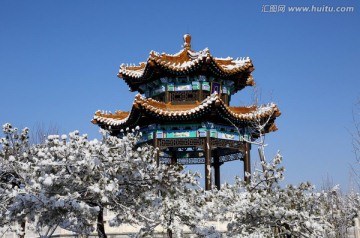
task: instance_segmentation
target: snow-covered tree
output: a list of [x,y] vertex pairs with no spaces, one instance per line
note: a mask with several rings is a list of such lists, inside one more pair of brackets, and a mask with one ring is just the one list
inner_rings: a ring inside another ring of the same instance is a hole
[[318,201],[323,211],[325,211],[323,215],[326,220],[334,227],[333,232],[328,236],[339,238],[346,237],[347,234],[350,227],[354,226],[354,219],[357,215],[360,207],[360,196],[357,192],[352,191],[347,194],[342,194],[339,185],[334,185],[336,186],[326,187],[320,192],[319,201]]
[[104,208],[109,210],[115,215],[109,223],[114,227],[127,223],[141,226],[139,237],[152,236],[156,227],[162,227],[169,237],[183,237],[184,228],[188,228],[199,237],[221,237],[220,233],[206,221],[217,220],[227,224],[227,237],[341,237],[338,229],[345,229],[349,226],[359,207],[359,194],[342,196],[336,188],[326,191],[317,192],[310,183],[303,183],[298,186],[289,185],[281,186],[284,170],[281,166],[282,157],[279,153],[269,163],[265,159],[263,138],[257,141],[261,157],[260,168],[252,172],[250,181],[237,180],[234,185],[224,184],[220,190],[205,191],[199,187],[196,174],[184,172],[181,165],[157,164],[153,157],[158,150],[150,146],[144,145],[139,146],[139,135],[135,130],[121,138],[109,136],[105,133],[102,140],[88,140],[87,136],[75,131],[67,136],[50,135],[44,143],[30,146],[28,142],[29,131],[26,127],[20,132],[9,124],[4,124],[3,129],[4,137],[0,139],[0,232],[14,231],[22,235],[25,222],[27,227],[36,232],[42,237],[50,237],[58,226],[85,236],[97,230],[99,237],[106,237],[103,218]]
[[25,226],[24,213],[18,214],[15,218],[9,215],[10,211],[9,209],[14,203],[18,202],[17,197],[21,196],[22,189],[24,185],[26,177],[26,174],[22,173],[20,166],[23,161],[17,159],[27,155],[29,149],[29,145],[28,141],[29,137],[29,132],[28,128],[25,128],[19,133],[17,128],[13,128],[10,124],[6,123],[2,127],[5,137],[0,138],[0,195],[0,234],[10,231],[16,232],[22,237]]
[[289,185],[282,189],[279,183],[283,177],[283,168],[278,166],[283,158],[278,154],[270,163],[262,162],[261,164],[262,168],[254,172],[250,183],[244,181],[239,178],[234,185],[225,184],[212,198],[213,203],[216,210],[217,218],[228,223],[228,233],[229,237],[235,236],[240,237],[250,237],[256,235],[262,237],[302,237],[324,237],[325,234],[332,231],[332,226],[325,218],[323,208],[320,203],[319,198],[322,194],[314,192],[312,186],[308,183],[303,183],[298,186]]
[[360,101],[358,101],[354,109],[353,114],[354,131],[351,133],[354,152],[355,157],[356,161],[356,165],[352,166],[352,170],[353,174],[355,177],[355,181],[359,190],[360,186],[360,174],[359,170],[360,158]]
[[[219,219],[228,224],[228,237],[340,237],[337,229],[349,226],[359,207],[358,201],[359,195],[355,194],[346,198],[333,191],[329,193],[324,191],[316,192],[313,186],[308,182],[302,183],[298,186],[291,185],[281,186],[280,183],[283,179],[285,169],[280,166],[283,157],[278,153],[272,161],[268,162],[265,155],[265,132],[271,118],[257,120],[255,116],[252,124],[254,140],[248,140],[247,142],[257,146],[260,159],[260,170],[258,167],[253,174],[247,174],[252,179],[244,181],[238,178],[234,185],[224,184],[219,191],[215,190],[211,197],[214,214],[213,219]],[[328,212],[330,207],[335,210]]]
[[104,192],[101,196],[105,199],[108,204],[107,208],[115,213],[115,217],[110,221],[110,225],[117,226],[123,223],[137,224],[142,226],[139,236],[149,235],[153,235],[154,228],[159,226],[166,230],[168,237],[182,237],[183,228],[188,228],[200,236],[209,237],[205,235],[212,234],[215,238],[218,233],[212,228],[207,227],[203,219],[203,208],[206,204],[206,198],[204,190],[199,187],[197,179],[198,175],[188,172],[184,172],[182,166],[177,164],[173,165],[161,164],[157,164],[153,157],[156,152],[153,147],[144,145],[140,146],[136,146],[137,140],[135,134],[129,134],[121,139],[114,137],[107,137],[105,142],[108,150],[103,150],[102,156],[107,159],[104,167],[108,168],[104,177],[104,184],[100,190]]
[[[6,174],[2,172],[2,187],[9,198],[7,203],[3,205],[1,221],[4,227],[27,220],[27,226],[43,237],[50,237],[58,226],[82,234],[88,234],[94,230],[94,223],[100,237],[106,237],[103,222],[103,210],[108,209],[116,215],[110,223],[115,226],[125,223],[137,224],[143,227],[142,234],[150,234],[155,227],[161,225],[171,231],[177,232],[184,228],[179,226],[175,228],[174,224],[188,225],[193,230],[198,233],[204,230],[200,217],[199,204],[190,209],[191,199],[197,191],[189,187],[197,185],[196,175],[189,173],[183,173],[181,165],[157,165],[154,159],[155,149],[149,146],[137,146],[138,136],[132,132],[121,138],[107,136],[101,141],[95,140],[89,141],[86,135],[80,135],[77,131],[65,136],[50,135],[44,143],[29,147],[27,142],[28,136],[28,129],[24,130],[26,133],[24,142],[20,141],[15,128],[8,124],[4,126],[5,139],[3,137],[0,158],[2,168],[9,168],[17,182],[16,186],[10,186]],[[198,213],[185,211],[185,203],[189,210],[195,210]]]
[[[85,184],[67,174],[66,168],[81,167],[77,165],[75,166],[66,161],[68,149],[76,151],[76,146],[70,143],[68,147],[64,139],[61,144],[59,138],[55,136],[49,136],[48,141],[44,144],[29,147],[28,142],[28,129],[24,129],[19,137],[17,133],[17,129],[12,127],[9,123],[2,127],[6,138],[2,138],[2,145],[0,157],[2,166],[6,168],[13,177],[18,181],[16,186],[8,187],[8,191],[15,195],[5,208],[6,212],[0,219],[10,227],[14,227],[14,224],[20,223],[23,229],[25,219],[28,227],[43,237],[50,237],[55,230],[57,226],[87,232],[92,225],[89,216],[93,216],[97,214],[98,208],[89,206],[79,198],[80,194],[76,193],[76,183]],[[81,153],[78,154],[70,152],[81,161]]]

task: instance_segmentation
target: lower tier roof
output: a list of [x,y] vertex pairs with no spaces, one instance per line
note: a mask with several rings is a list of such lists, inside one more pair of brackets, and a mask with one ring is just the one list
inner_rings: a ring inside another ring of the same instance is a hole
[[278,130],[274,122],[276,118],[281,114],[275,103],[271,103],[263,106],[235,107],[228,106],[220,99],[219,95],[215,93],[205,99],[201,102],[196,102],[192,104],[176,104],[160,102],[150,98],[145,98],[139,94],[135,96],[132,108],[130,112],[118,111],[114,113],[108,113],[97,111],[93,118],[92,123],[96,124],[102,128],[107,129],[113,132],[119,130],[138,126],[142,127],[154,123],[161,123],[165,124],[170,123],[189,123],[209,121],[234,126],[241,127],[250,126],[255,127],[257,122],[259,124],[267,123],[264,130],[267,132]]

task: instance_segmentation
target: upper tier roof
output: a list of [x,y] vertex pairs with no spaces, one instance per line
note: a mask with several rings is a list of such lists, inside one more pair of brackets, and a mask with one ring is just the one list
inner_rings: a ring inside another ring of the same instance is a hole
[[224,58],[219,58],[212,56],[207,48],[198,52],[193,51],[190,44],[191,36],[187,34],[184,37],[184,49],[174,55],[163,53],[162,54],[152,51],[151,50],[150,55],[146,62],[142,62],[138,65],[134,66],[130,66],[122,64],[117,77],[123,78],[129,86],[131,91],[137,91],[143,93],[139,86],[142,84],[164,77],[173,77],[199,75],[213,76],[214,78],[225,79],[234,81],[236,91],[240,90],[246,86],[252,86],[254,83],[251,73],[254,69],[251,59],[248,57],[234,59],[230,57]]

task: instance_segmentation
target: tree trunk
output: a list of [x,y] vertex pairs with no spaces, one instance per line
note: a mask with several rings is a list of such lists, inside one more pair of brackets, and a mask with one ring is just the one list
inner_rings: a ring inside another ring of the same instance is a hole
[[19,238],[25,238],[25,235],[26,223],[24,219],[21,223],[21,227],[23,232],[22,235],[19,235]]
[[101,238],[107,238],[107,236],[105,232],[104,222],[103,211],[103,207],[100,207],[100,210],[98,214],[97,221],[97,227],[98,237]]
[[[172,238],[173,237],[173,233],[171,228],[168,228],[167,229],[167,238]],[[170,227],[172,222],[172,212],[170,211],[169,221],[168,222],[168,226]]]
[[172,234],[172,230],[168,228],[167,231],[167,236],[168,238],[172,238],[173,237]]

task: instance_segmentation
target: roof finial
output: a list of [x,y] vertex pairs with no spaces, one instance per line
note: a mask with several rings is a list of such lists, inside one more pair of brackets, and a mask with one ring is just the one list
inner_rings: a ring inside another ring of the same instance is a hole
[[190,49],[191,47],[191,43],[190,45],[191,39],[191,35],[189,34],[185,34],[183,38],[184,40],[184,48],[186,49]]

